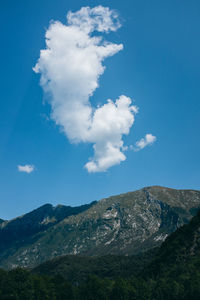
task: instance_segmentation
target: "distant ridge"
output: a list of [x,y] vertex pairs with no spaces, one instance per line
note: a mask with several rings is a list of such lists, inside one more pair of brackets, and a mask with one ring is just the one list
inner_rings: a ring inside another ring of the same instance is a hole
[[86,204],[81,206],[74,207],[61,205],[54,206],[50,204],[45,204],[29,213],[25,214],[21,216],[8,221],[0,220],[0,252],[1,250],[0,260],[2,256],[2,252],[7,251],[7,249],[14,247],[15,249],[22,246],[27,243],[30,243],[36,234],[39,234],[58,223],[64,219],[70,216],[78,214],[88,209],[93,205],[96,204],[96,200],[90,204]]

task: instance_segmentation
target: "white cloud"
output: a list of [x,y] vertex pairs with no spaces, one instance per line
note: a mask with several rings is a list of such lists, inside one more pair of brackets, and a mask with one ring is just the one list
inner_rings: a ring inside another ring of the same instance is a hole
[[154,136],[151,134],[146,134],[145,137],[140,140],[136,142],[136,148],[133,150],[138,151],[144,148],[149,145],[153,144],[156,140],[156,136]]
[[124,147],[122,136],[129,133],[130,129],[134,122],[134,116],[137,112],[137,107],[132,105],[131,99],[123,95],[119,97],[116,101],[109,100],[103,105],[97,108],[93,108],[89,100],[98,86],[99,77],[104,73],[105,68],[102,64],[105,58],[113,55],[123,49],[123,45],[106,42],[100,35],[96,36],[90,34],[95,31],[104,32],[115,31],[121,26],[116,12],[106,7],[98,6],[93,8],[85,7],[74,13],[70,12],[67,15],[67,19],[68,25],[64,25],[58,21],[52,22],[46,32],[46,49],[40,51],[40,57],[36,65],[33,69],[36,73],[41,73],[40,83],[44,90],[49,96],[49,102],[52,109],[51,118],[59,125],[70,141],[75,143],[84,142],[93,143],[94,155],[84,167],[90,172],[98,172],[105,171],[112,166],[118,164],[126,159],[124,152]]
[[34,165],[18,165],[18,171],[21,172],[29,173],[33,172],[35,168]]

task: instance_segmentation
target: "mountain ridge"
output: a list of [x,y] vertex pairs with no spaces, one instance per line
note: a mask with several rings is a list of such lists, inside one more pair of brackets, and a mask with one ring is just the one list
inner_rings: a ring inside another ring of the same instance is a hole
[[[2,252],[0,258],[0,266],[7,268],[12,268],[18,266],[22,266],[26,267],[38,265],[46,260],[65,254],[75,255],[79,254],[92,256],[109,254],[116,255],[132,255],[140,253],[157,246],[161,244],[167,236],[183,224],[188,223],[200,207],[200,191],[194,190],[179,190],[156,186],[143,188],[143,189],[105,198],[86,207],[83,211],[76,214],[72,214],[62,218],[56,223],[48,223],[43,222],[44,229],[35,233],[23,243],[19,240],[15,245]],[[0,243],[1,241],[1,229],[0,231]]]

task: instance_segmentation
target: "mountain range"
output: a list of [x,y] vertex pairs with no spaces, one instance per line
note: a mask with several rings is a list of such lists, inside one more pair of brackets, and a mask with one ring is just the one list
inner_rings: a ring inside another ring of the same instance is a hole
[[143,252],[154,248],[162,244],[166,237],[184,224],[188,223],[196,213],[200,207],[200,191],[190,190],[178,190],[155,186],[151,186],[137,191],[110,197],[90,204],[77,207],[73,207],[61,205],[54,207],[49,203],[29,213],[9,221],[0,220],[0,266],[7,269],[11,269],[18,266],[25,267],[34,267],[46,261],[63,255],[94,256],[115,255],[122,256],[142,255]]

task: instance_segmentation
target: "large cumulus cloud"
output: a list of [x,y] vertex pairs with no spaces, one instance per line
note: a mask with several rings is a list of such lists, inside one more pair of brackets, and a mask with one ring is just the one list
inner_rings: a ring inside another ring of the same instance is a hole
[[123,149],[123,142],[122,138],[124,134],[128,134],[134,122],[134,116],[137,111],[137,107],[133,105],[129,97],[122,95],[115,101],[109,100],[100,107],[94,108],[90,102],[90,98],[98,86],[99,77],[103,74],[105,68],[103,64],[104,59],[115,54],[124,48],[122,44],[115,44],[104,40],[100,34],[94,35],[95,31],[102,32],[115,31],[121,26],[116,12],[106,7],[98,6],[93,8],[85,7],[74,13],[70,11],[67,15],[67,23],[63,25],[60,21],[52,22],[46,32],[45,38],[46,42],[46,48],[40,51],[40,56],[37,63],[34,68],[35,73],[41,73],[40,83],[48,97],[52,110],[51,117],[62,129],[71,142],[88,142],[93,144],[94,152],[94,156],[85,164],[85,168],[90,172],[98,172],[105,171],[112,166],[118,164],[126,159]]

